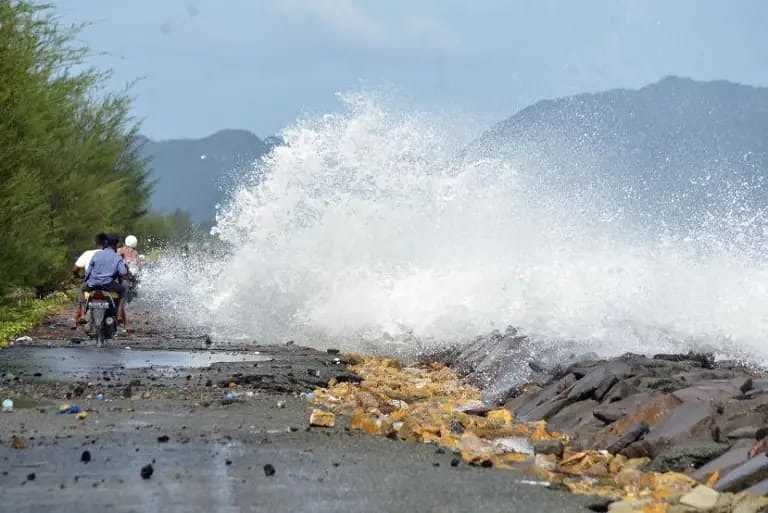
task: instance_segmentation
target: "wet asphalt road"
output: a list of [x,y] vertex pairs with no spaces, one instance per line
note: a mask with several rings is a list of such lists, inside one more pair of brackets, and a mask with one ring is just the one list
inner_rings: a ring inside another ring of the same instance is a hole
[[[32,333],[32,342],[0,352],[0,398],[13,397],[18,405],[15,412],[0,414],[0,512],[261,512],[550,512],[587,512],[595,500],[548,489],[518,473],[450,464],[454,456],[427,445],[406,443],[345,431],[343,418],[333,429],[307,428],[309,406],[295,393],[311,388],[313,382],[345,371],[330,354],[287,346],[259,348],[259,352],[227,353],[227,359],[241,361],[207,364],[222,357],[201,351],[198,337],[175,336],[166,341],[145,331],[115,342],[112,350],[97,351],[87,339],[73,345],[61,318]],[[60,404],[76,404],[89,413],[86,419],[57,414]],[[168,354],[163,348],[195,348],[193,353]],[[141,477],[141,468],[151,464],[154,471],[148,480]],[[11,448],[13,436],[22,437],[24,449]],[[231,389],[239,394],[235,401],[222,400]],[[265,464],[274,467],[274,475],[265,473]],[[239,385],[233,390],[225,385],[234,381]],[[91,461],[81,461],[86,450]]]

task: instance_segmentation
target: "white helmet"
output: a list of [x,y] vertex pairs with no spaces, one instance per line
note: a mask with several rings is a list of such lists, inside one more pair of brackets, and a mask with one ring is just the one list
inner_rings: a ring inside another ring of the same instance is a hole
[[136,248],[138,242],[137,238],[133,235],[128,235],[125,239],[125,246],[132,248]]

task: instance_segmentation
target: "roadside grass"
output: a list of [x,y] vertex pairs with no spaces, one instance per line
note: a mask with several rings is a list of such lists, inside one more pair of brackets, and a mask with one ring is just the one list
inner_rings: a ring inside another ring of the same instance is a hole
[[0,348],[5,347],[18,336],[40,324],[46,317],[60,308],[65,304],[71,301],[71,297],[63,292],[56,292],[42,299],[23,293],[16,293],[0,298]]

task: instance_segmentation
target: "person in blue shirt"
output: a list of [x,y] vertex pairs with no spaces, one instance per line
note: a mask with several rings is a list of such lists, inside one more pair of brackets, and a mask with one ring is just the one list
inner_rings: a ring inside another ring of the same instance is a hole
[[[80,278],[81,270],[84,275],[94,254],[103,249],[107,242],[107,235],[104,233],[100,233],[95,236],[94,241],[95,245],[93,249],[83,252],[76,261],[73,268],[73,274],[75,278]],[[80,324],[84,324],[83,316],[85,307],[84,287],[78,299],[78,307],[75,314],[74,324],[71,329],[76,330]]]
[[123,323],[124,329],[128,330],[123,298],[126,292],[126,286],[120,281],[128,276],[128,270],[123,260],[117,253],[118,237],[108,236],[103,250],[94,254],[88,265],[85,276],[85,290],[89,291],[98,290],[117,292],[121,298],[118,304],[118,321]]

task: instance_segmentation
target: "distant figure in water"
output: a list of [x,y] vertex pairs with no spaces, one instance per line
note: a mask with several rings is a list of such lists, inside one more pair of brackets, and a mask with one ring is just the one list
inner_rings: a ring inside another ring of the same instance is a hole
[[[88,250],[82,253],[75,262],[73,268],[73,274],[76,278],[80,278],[83,273],[87,270],[91,260],[96,253],[104,248],[107,242],[107,235],[104,233],[98,233],[94,239],[94,249]],[[71,329],[76,329],[79,324],[84,323],[83,317],[85,304],[84,295],[81,290],[78,300],[78,307],[75,314],[74,324]]]

